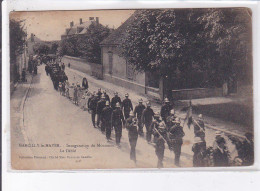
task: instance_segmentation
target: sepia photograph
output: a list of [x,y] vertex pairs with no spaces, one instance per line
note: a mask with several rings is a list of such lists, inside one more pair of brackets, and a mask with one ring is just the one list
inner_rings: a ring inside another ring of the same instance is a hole
[[255,161],[254,132],[253,75],[252,11],[246,7],[229,7],[225,8],[182,8],[148,9],[124,9],[57,11],[14,11],[9,13],[10,71],[10,147],[11,169],[16,170],[52,170],[141,169],[208,168],[253,166]]

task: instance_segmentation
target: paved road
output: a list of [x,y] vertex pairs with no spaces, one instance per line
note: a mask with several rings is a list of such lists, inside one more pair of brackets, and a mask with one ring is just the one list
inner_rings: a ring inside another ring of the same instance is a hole
[[[13,167],[23,169],[94,169],[98,168],[102,169],[111,168],[132,168],[141,167],[156,168],[157,162],[157,158],[155,154],[154,147],[146,142],[144,138],[139,137],[137,145],[137,165],[129,159],[129,154],[130,150],[128,140],[127,132],[124,128],[122,139],[122,146],[120,149],[116,147],[114,142],[108,143],[104,135],[99,130],[92,127],[90,114],[76,106],[69,100],[59,94],[53,87],[50,77],[45,75],[44,66],[40,66],[38,75],[33,78],[33,82],[26,101],[24,109],[24,122],[23,133],[18,133],[13,138],[16,144],[12,145],[12,150],[17,154],[12,157],[16,163]],[[184,129],[186,134],[184,138],[184,144],[182,148],[181,163],[182,167],[192,167],[192,153],[191,149],[193,140],[193,132],[185,127]],[[174,154],[167,149],[165,153],[164,167],[176,167],[174,164]],[[66,69],[66,73],[70,82],[81,82],[82,77],[72,70]],[[206,129],[206,139],[208,146],[213,143],[215,134],[213,130]],[[90,82],[90,91],[96,91],[99,86]],[[26,141],[20,141],[18,136],[22,136]],[[19,143],[31,143],[30,147],[27,146]],[[73,148],[76,144],[78,148]],[[112,137],[115,141],[113,132]],[[135,101],[133,104],[136,105]]]

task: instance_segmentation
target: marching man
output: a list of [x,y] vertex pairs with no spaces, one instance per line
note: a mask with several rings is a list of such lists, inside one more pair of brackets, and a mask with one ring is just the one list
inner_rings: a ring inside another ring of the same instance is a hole
[[155,152],[158,158],[157,168],[161,168],[163,167],[163,163],[164,155],[165,145],[166,139],[165,139],[167,135],[166,127],[164,122],[160,122],[159,127],[158,129],[154,128],[153,135],[154,133],[154,137],[156,137],[156,141]]
[[129,94],[127,94],[129,93],[125,94],[125,98],[122,103],[122,108],[124,112],[124,116],[126,120],[129,116],[130,111],[133,111],[133,108],[131,100],[129,98]]
[[112,120],[112,114],[113,110],[111,106],[110,108],[109,101],[106,101],[106,105],[104,109],[102,110],[101,119],[102,123],[101,126],[101,130],[102,132],[106,131],[106,135],[107,141],[111,140],[111,136]]
[[134,161],[136,164],[136,150],[135,150],[137,142],[138,137],[138,133],[137,126],[138,126],[137,122],[137,118],[135,118],[134,114],[131,110],[130,115],[130,116],[126,121],[126,128],[128,129],[128,133],[129,141],[131,149],[130,154],[130,159]]
[[147,102],[147,105],[146,110],[145,108],[142,114],[142,121],[146,128],[146,140],[149,142],[151,142],[151,137],[152,133],[151,128],[153,120],[154,114],[153,109],[151,107],[151,103],[149,102]]
[[116,142],[117,146],[120,147],[120,142],[122,134],[122,127],[124,123],[125,125],[125,122],[123,114],[119,103],[116,103],[116,108],[112,113],[112,126],[113,126],[115,130]]
[[142,118],[142,114],[145,108],[145,106],[143,104],[143,100],[141,99],[139,99],[139,104],[135,107],[134,112],[134,116],[137,116],[138,122],[138,132],[140,136],[143,136],[144,132],[143,134],[143,127]]

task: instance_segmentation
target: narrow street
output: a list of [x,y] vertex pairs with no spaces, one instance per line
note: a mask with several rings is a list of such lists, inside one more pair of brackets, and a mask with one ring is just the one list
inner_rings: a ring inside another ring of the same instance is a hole
[[[46,75],[43,65],[39,67],[38,74],[34,77],[25,103],[23,113],[24,119],[23,128],[23,133],[18,133],[18,128],[12,130],[13,135],[12,154],[13,160],[18,162],[12,164],[13,168],[26,169],[87,169],[132,168],[136,168],[140,167],[147,168],[156,168],[157,164],[157,158],[153,144],[147,143],[144,137],[139,137],[137,143],[136,151],[137,157],[137,163],[132,162],[129,157],[130,150],[127,131],[123,129],[121,144],[121,148],[117,148],[114,141],[115,140],[114,131],[112,135],[113,142],[107,142],[104,134],[98,129],[93,128],[90,114],[74,104],[69,100],[61,95],[54,89],[50,77]],[[184,128],[185,134],[181,157],[181,167],[192,167],[192,153],[191,149],[193,144],[193,129],[189,129],[185,126]],[[164,168],[176,167],[174,164],[174,153],[165,148]],[[66,68],[65,71],[71,83],[81,82],[82,78],[78,73],[73,70]],[[206,129],[206,139],[207,145],[212,145],[215,134],[214,130]],[[95,91],[100,87],[89,81],[90,91]],[[113,90],[107,91],[111,99]],[[133,105],[137,105],[136,99],[132,98]],[[123,92],[118,92],[121,97]],[[136,98],[137,95],[129,95]],[[23,144],[32,144],[27,146]]]

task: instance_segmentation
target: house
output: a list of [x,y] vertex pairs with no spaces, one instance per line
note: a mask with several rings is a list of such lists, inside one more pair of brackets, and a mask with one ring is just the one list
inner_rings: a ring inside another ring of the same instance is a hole
[[127,28],[134,20],[136,12],[131,16],[120,26],[116,29],[104,40],[100,43],[101,49],[101,61],[103,68],[103,78],[104,80],[123,87],[128,88],[137,92],[141,94],[148,94],[157,98],[160,98],[160,93],[159,89],[160,83],[160,78],[158,74],[154,74],[146,72],[141,73],[134,70],[131,64],[127,62],[127,60],[120,55],[120,45],[123,39],[127,33]]
[[74,21],[70,22],[70,27],[65,29],[65,33],[61,35],[61,40],[72,37],[72,36],[77,35],[84,35],[87,31],[88,27],[93,23],[99,24],[99,17],[96,17],[96,19],[93,17],[89,17],[89,21],[83,22],[82,18],[79,19],[79,24],[74,25]]

